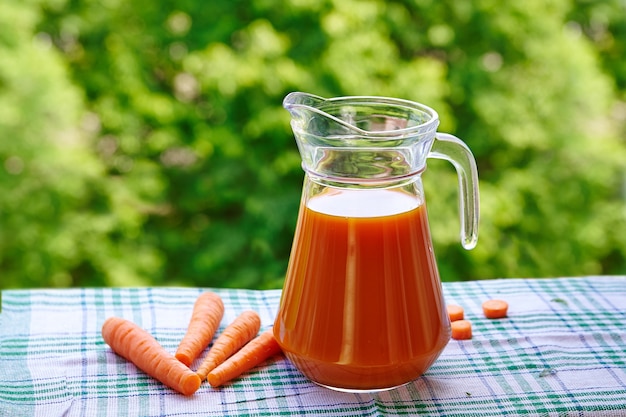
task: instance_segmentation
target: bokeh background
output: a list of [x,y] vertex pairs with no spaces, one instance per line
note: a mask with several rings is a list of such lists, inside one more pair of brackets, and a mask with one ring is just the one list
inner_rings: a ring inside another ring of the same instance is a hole
[[431,160],[424,177],[436,255],[443,281],[626,273],[626,0],[472,0],[177,0],[0,0],[0,288],[40,287],[167,285],[258,288],[280,288],[286,268],[296,219],[303,174],[288,115],[281,105],[284,95],[297,90],[328,97],[347,95],[385,95],[423,102],[439,111],[442,130],[466,140],[477,159],[480,177],[481,215],[479,245],[471,252],[460,247],[455,170],[443,161]]

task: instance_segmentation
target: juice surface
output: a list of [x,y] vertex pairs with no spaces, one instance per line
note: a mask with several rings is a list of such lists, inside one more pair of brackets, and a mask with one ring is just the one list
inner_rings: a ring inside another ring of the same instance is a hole
[[360,390],[381,389],[397,386],[417,378],[434,362],[449,340],[449,324],[446,313],[429,231],[425,205],[416,197],[399,191],[383,190],[328,190],[310,199],[301,209],[281,302],[274,328],[275,336],[290,360],[313,381],[335,388]]

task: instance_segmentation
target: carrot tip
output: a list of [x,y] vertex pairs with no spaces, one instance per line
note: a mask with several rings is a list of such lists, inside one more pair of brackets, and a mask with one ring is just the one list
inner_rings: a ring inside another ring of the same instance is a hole
[[199,388],[201,384],[201,381],[199,376],[194,374],[188,377],[183,386],[181,392],[182,393],[187,396],[194,394]]
[[223,384],[221,383],[223,382],[220,378],[215,375],[211,373],[210,372],[207,376],[207,380],[212,387],[215,388],[216,388]]
[[190,366],[192,362],[188,356],[184,354],[178,353],[176,353],[175,356],[180,362],[189,367]]

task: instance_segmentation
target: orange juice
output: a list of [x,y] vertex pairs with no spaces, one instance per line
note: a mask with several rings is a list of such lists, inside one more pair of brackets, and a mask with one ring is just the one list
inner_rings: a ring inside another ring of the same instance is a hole
[[343,390],[374,390],[391,388],[414,380],[427,370],[449,341],[450,327],[446,312],[429,230],[425,206],[418,196],[394,190],[375,190],[328,189],[309,199],[300,210],[294,243],[280,305],[273,331],[286,356],[310,379],[322,385]]

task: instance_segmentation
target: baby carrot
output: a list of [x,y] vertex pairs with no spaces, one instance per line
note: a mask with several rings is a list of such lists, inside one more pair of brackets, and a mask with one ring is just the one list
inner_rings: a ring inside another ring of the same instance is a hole
[[451,323],[451,335],[453,339],[458,340],[467,340],[472,338],[472,331],[471,322],[467,320],[456,320]]
[[236,352],[257,335],[261,325],[261,320],[259,314],[254,311],[244,311],[224,330],[216,340],[196,372],[202,380],[206,379],[207,374]]
[[132,322],[118,317],[109,317],[102,326],[102,335],[104,340],[114,352],[131,362],[144,372],[171,388],[185,395],[190,395],[197,391],[201,383],[200,379],[197,375],[168,352],[147,332]]
[[248,343],[236,353],[208,374],[207,379],[212,387],[217,387],[237,377],[261,363],[270,357],[280,352],[281,349],[274,337],[272,329],[265,331]]
[[224,311],[224,305],[219,295],[208,291],[199,295],[194,305],[187,331],[180,343],[175,354],[176,358],[185,365],[190,366],[191,364],[210,343],[223,317]]
[[505,300],[491,299],[484,302],[482,305],[483,312],[485,317],[489,319],[494,319],[503,318],[507,316],[508,304]]
[[464,319],[464,310],[461,306],[452,304],[450,304],[446,306],[448,315],[451,322]]

